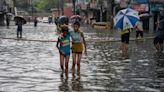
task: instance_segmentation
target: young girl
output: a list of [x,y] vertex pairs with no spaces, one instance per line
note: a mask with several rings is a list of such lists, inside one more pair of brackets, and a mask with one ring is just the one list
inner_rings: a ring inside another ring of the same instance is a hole
[[83,51],[84,49],[85,55],[87,53],[86,44],[83,32],[80,31],[80,23],[76,21],[73,26],[74,27],[74,31],[71,33],[72,41],[72,56],[73,62],[72,69],[75,70],[75,66],[77,63],[77,68],[79,74],[80,71],[80,63]]
[[[57,45],[56,45],[59,51],[60,55],[60,65],[63,72],[65,70],[66,76],[67,78],[68,74],[68,68],[70,53],[70,49],[71,51],[70,44],[70,35],[68,31],[68,25],[66,23],[62,23],[61,26],[61,33],[58,38]],[[65,69],[64,67],[64,62],[65,64]]]

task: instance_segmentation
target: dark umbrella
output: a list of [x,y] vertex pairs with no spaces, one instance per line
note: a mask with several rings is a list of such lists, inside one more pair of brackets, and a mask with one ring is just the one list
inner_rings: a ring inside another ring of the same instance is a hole
[[8,13],[6,14],[12,16],[13,14],[12,13]]
[[70,17],[71,20],[80,21],[81,21],[82,17],[79,15],[74,15]]
[[140,19],[150,19],[148,18],[152,17],[152,15],[148,13],[144,13],[139,15]]
[[26,24],[26,20],[21,16],[15,16],[14,19],[14,21],[19,22],[17,21],[21,21],[23,23],[21,24]]
[[160,38],[164,40],[164,31],[160,30],[159,29],[156,33],[156,37]]

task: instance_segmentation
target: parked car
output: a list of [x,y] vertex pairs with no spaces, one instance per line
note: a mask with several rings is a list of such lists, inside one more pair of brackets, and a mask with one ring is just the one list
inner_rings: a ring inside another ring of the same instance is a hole
[[43,21],[42,17],[37,17],[38,22],[42,22]]
[[44,23],[48,23],[49,21],[48,22],[48,17],[43,17],[42,22]]

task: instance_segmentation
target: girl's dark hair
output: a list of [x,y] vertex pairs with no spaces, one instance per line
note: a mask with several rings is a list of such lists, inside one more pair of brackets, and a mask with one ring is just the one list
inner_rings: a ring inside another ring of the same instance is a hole
[[69,22],[69,18],[66,16],[60,16],[58,20],[59,24],[67,24],[67,26]]
[[80,22],[76,21],[75,20],[74,25],[76,25],[80,26]]

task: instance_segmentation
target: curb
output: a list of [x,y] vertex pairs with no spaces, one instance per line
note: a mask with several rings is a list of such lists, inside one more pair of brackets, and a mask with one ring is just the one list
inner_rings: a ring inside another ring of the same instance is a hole
[[[35,39],[31,39],[17,38],[12,38],[4,37],[0,37],[2,39],[8,39],[13,40],[26,41],[40,42],[56,42],[58,41],[49,40]],[[122,40],[120,39],[105,40],[101,40],[95,39],[96,40],[91,39],[86,42],[92,42],[90,41],[98,43],[107,42],[119,42]],[[155,37],[146,37],[142,39],[137,39],[131,38],[130,41],[135,41],[142,40],[140,41],[145,40],[152,39]]]

